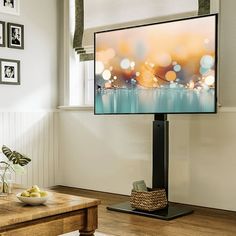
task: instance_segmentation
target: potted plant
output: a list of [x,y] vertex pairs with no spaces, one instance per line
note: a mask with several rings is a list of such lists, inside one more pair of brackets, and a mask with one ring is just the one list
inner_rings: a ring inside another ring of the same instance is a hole
[[9,193],[9,173],[12,172],[19,173],[24,171],[24,169],[23,167],[27,165],[31,160],[31,159],[20,153],[16,151],[13,151],[9,148],[4,145],[2,147],[2,153],[6,156],[0,162],[0,181],[1,185],[0,187],[1,195],[5,195]]

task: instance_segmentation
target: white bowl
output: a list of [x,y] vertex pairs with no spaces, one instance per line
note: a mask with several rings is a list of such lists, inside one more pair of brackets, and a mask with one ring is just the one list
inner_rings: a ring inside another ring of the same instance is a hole
[[29,205],[35,206],[38,205],[43,204],[48,200],[48,196],[42,197],[25,197],[21,196],[21,193],[19,193],[16,195],[17,197],[20,201]]

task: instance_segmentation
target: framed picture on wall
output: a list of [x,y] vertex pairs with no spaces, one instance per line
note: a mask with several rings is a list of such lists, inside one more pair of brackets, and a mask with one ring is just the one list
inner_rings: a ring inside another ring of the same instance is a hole
[[15,60],[3,59],[0,58],[0,84],[18,85],[20,85],[20,62],[19,60]]
[[20,0],[0,0],[0,13],[8,14],[19,15],[20,13]]
[[5,22],[0,21],[0,47],[5,47]]
[[24,26],[19,24],[9,23],[7,24],[8,28],[8,46],[9,48],[20,49],[24,49]]

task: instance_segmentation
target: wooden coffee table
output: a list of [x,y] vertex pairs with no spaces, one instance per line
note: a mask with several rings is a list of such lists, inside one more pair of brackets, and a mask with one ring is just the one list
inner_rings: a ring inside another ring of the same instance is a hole
[[45,205],[35,206],[28,206],[22,203],[16,198],[15,194],[12,194],[6,197],[0,197],[0,236],[57,236],[66,233],[78,230],[81,236],[86,235],[94,235],[95,230],[97,229],[98,221],[97,207],[100,203],[100,200],[86,198],[52,192],[49,199]]

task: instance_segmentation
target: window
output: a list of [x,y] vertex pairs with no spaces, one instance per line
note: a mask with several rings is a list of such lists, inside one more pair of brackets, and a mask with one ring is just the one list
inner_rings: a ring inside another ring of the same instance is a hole
[[85,105],[93,105],[94,103],[94,65],[93,61],[89,61],[85,62],[85,87],[84,85],[85,89]]
[[69,31],[70,35],[69,44],[69,55],[68,82],[68,90],[69,90],[68,94],[67,105],[70,106],[93,106],[94,100],[94,61],[80,61],[79,56],[72,47],[73,37],[75,25],[75,1],[71,0],[69,2],[69,26],[70,24]]
[[69,81],[69,106],[93,106],[94,100],[94,62],[92,61],[79,62],[79,56],[75,54],[75,60],[71,69],[72,69]]
[[[85,17],[85,23],[86,33],[84,36],[86,43],[85,47],[92,45],[91,34],[94,28],[97,31],[111,28],[119,28],[124,26],[128,26],[140,24],[146,24],[162,20],[172,19],[172,17],[187,17],[197,13],[198,1],[181,0],[181,4],[173,4],[172,0],[161,1],[157,0],[158,1],[148,0],[143,5],[141,0],[138,5],[136,0],[125,1],[125,0],[116,1],[116,15],[112,10],[114,7],[114,3],[109,0],[103,0],[102,5],[99,1],[87,0],[84,3],[84,8],[86,12]],[[61,91],[64,105],[69,106],[93,106],[94,100],[93,96],[94,94],[93,61],[81,62],[80,63],[79,56],[72,47],[73,37],[75,26],[75,0],[63,0],[64,22],[64,50],[63,54],[65,71],[64,72],[64,80]],[[130,14],[130,12],[135,12],[134,14]],[[213,1],[218,3],[218,1],[210,0]],[[133,10],[135,6],[135,11]]]

